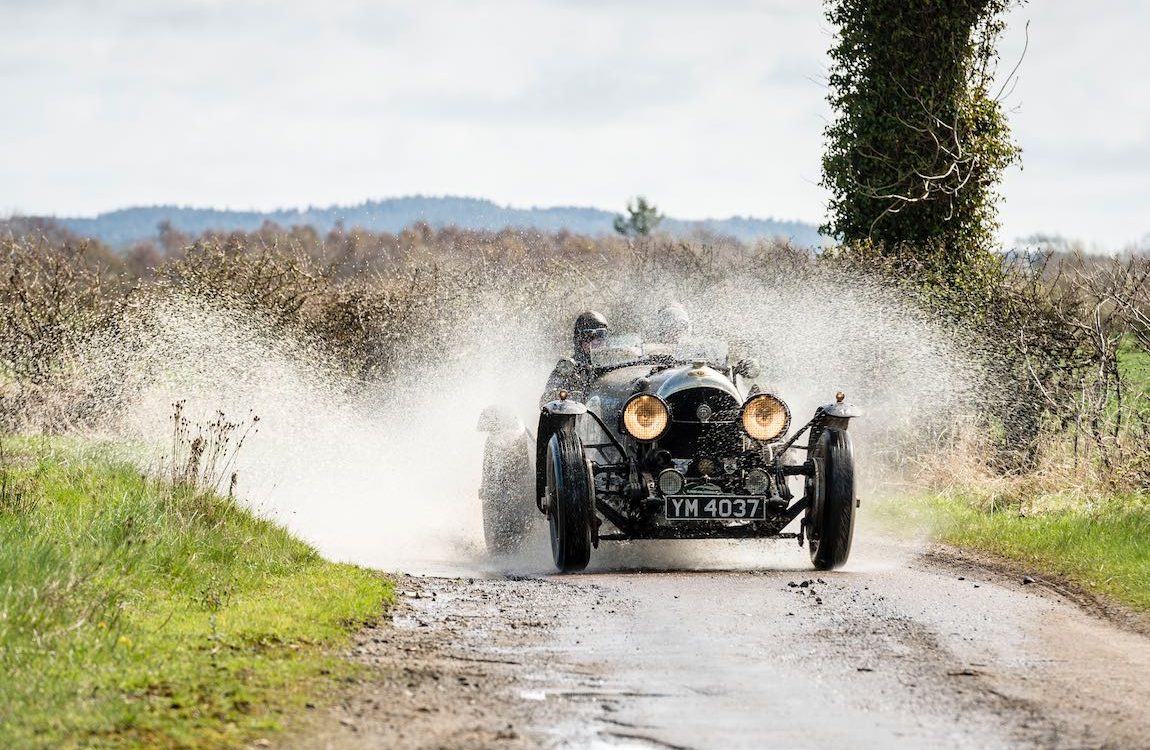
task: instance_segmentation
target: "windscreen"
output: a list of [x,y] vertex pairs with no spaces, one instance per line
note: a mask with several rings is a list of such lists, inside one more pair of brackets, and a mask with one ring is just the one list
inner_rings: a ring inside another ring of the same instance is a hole
[[620,334],[607,337],[601,344],[594,342],[590,353],[591,361],[594,367],[609,367],[639,360],[643,358],[643,343],[641,337],[636,334]]
[[591,360],[594,367],[608,367],[655,358],[668,358],[674,361],[687,362],[703,362],[718,367],[726,367],[728,360],[728,348],[725,342],[715,339],[692,337],[686,340],[674,343],[644,341],[639,334],[626,333],[607,337],[601,345],[593,347],[591,351]]

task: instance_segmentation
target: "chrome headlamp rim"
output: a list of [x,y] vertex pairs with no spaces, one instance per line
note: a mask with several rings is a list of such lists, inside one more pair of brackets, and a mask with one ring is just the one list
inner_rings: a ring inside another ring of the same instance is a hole
[[[619,413],[619,419],[621,427],[624,433],[631,438],[640,442],[654,442],[665,435],[671,424],[671,411],[668,403],[661,397],[653,393],[641,392],[633,395],[625,401],[623,407]],[[662,429],[658,434],[653,437],[647,438],[640,437],[633,434],[627,429],[626,419],[627,411],[632,403],[643,398],[652,398],[659,402],[664,410],[665,416],[665,421]]]
[[[744,403],[740,411],[739,421],[745,433],[754,440],[767,443],[778,441],[788,433],[791,423],[791,413],[788,405],[779,397],[769,393],[760,393],[749,397]],[[757,401],[763,399],[768,399],[777,403],[783,408],[784,420],[782,427],[775,435],[765,438],[755,437],[747,427],[746,417],[748,409]]]

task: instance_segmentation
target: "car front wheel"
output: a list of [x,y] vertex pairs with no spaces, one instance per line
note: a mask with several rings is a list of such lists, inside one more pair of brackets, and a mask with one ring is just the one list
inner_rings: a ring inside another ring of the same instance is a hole
[[811,507],[807,517],[811,562],[819,571],[839,568],[847,562],[852,544],[855,505],[853,453],[849,435],[844,430],[828,429],[823,432],[815,446],[813,454],[819,469],[809,488]]
[[546,486],[550,532],[554,563],[561,572],[576,571],[586,568],[590,558],[593,485],[581,441],[575,430],[574,420],[567,420],[551,437],[548,445],[546,471]]

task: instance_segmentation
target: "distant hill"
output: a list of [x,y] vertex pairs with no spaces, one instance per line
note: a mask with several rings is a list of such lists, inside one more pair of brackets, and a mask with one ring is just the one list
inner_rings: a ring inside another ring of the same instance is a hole
[[[366,202],[355,206],[280,210],[268,212],[238,211],[161,206],[133,207],[101,214],[93,218],[56,218],[58,222],[76,234],[96,238],[116,248],[156,238],[158,225],[165,220],[184,233],[198,234],[208,230],[256,230],[267,220],[282,226],[311,225],[323,234],[340,222],[349,229],[358,227],[374,231],[396,232],[416,222],[422,221],[437,227],[450,225],[479,230],[499,230],[509,227],[554,232],[565,229],[574,233],[594,235],[612,233],[613,212],[583,207],[515,208],[498,205],[488,200],[472,198],[413,196]],[[691,221],[666,218],[659,229],[677,236],[687,236],[699,228],[749,241],[761,238],[784,237],[801,246],[822,245],[815,226],[801,222],[737,217]]]

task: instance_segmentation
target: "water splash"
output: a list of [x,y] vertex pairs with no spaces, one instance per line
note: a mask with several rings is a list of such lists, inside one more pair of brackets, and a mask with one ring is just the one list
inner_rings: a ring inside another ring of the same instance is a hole
[[[260,433],[249,441],[238,461],[240,496],[254,508],[281,521],[332,558],[403,570],[491,569],[484,555],[478,499],[483,435],[475,430],[479,411],[491,402],[510,405],[531,425],[542,384],[568,338],[568,324],[583,307],[599,307],[639,328],[665,300],[680,300],[694,316],[696,334],[738,340],[761,359],[766,380],[792,405],[795,427],[842,389],[867,413],[851,427],[869,491],[893,470],[895,454],[936,435],[967,409],[975,387],[969,374],[978,370],[948,332],[881,287],[825,276],[761,283],[734,277],[702,289],[690,277],[668,277],[639,297],[626,282],[597,297],[594,284],[578,293],[531,298],[502,286],[443,316],[451,325],[425,333],[439,342],[432,350],[423,345],[384,382],[362,383],[344,376],[337,363],[297,338],[267,325],[245,309],[172,292],[157,292],[138,306],[119,332],[89,353],[87,370],[93,378],[118,379],[118,410],[104,428],[119,438],[163,450],[173,401],[185,399],[188,414],[258,414]],[[731,567],[806,564],[792,540],[778,552],[764,544],[686,543],[632,545],[596,556],[598,564]],[[511,566],[522,571],[547,571],[550,566],[542,526],[537,546]]]

